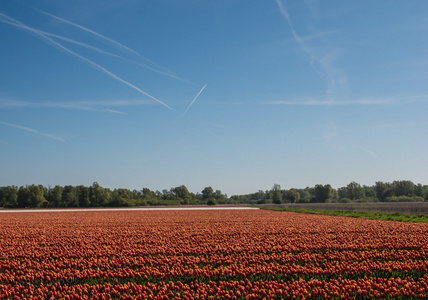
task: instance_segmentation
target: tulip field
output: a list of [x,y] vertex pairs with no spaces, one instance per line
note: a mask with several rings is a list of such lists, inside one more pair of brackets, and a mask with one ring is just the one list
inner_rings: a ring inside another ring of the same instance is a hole
[[428,294],[428,224],[383,221],[260,210],[187,210],[173,210],[127,211],[123,210],[109,211],[25,212],[16,213],[0,213],[0,299],[374,299],[426,299]]

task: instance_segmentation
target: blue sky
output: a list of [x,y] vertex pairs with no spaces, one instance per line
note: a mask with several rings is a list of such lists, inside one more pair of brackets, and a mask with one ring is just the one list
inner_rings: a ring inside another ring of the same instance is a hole
[[185,184],[195,194],[208,185],[230,195],[248,193],[269,189],[276,183],[283,188],[300,188],[328,183],[337,188],[354,181],[371,186],[377,181],[409,180],[428,185],[428,1],[316,1],[244,0],[192,1],[155,0],[139,1],[0,1],[0,186],[33,184],[54,185],[91,185],[95,180],[104,187],[161,190]]

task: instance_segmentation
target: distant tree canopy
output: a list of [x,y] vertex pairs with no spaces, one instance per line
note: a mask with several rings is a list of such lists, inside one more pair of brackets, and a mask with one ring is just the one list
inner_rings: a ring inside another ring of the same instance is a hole
[[391,183],[377,182],[372,186],[362,186],[358,183],[353,181],[346,186],[335,189],[328,184],[324,185],[319,184],[314,187],[307,187],[303,189],[292,188],[287,190],[281,189],[279,184],[275,184],[270,190],[266,191],[260,190],[252,194],[240,195],[234,195],[230,198],[241,203],[257,204],[272,203],[306,203],[311,202],[315,203],[336,202],[376,202],[380,201],[389,202],[405,202],[428,201],[428,185],[415,184],[407,180],[402,181],[394,181]]
[[278,184],[274,184],[271,190],[271,198],[273,202],[273,203],[278,204],[282,203],[282,197],[281,186]]
[[274,184],[270,190],[259,190],[255,193],[243,195],[234,195],[229,198],[219,190],[214,190],[211,186],[206,187],[199,193],[195,194],[191,192],[183,185],[161,191],[153,191],[148,188],[144,188],[140,191],[121,188],[112,190],[102,187],[96,181],[89,187],[81,185],[77,186],[68,185],[64,186],[45,187],[41,185],[13,186],[6,186],[0,187],[0,207],[13,208],[86,207],[119,207],[169,205],[206,205],[229,204],[298,203],[349,202],[405,202],[428,201],[428,185],[415,184],[407,179],[390,183],[377,181],[373,186],[363,186],[353,181],[346,186],[335,189],[328,184],[324,185],[318,184],[313,187],[307,187],[303,189],[292,188],[287,190],[281,189],[280,184]]
[[315,186],[315,193],[314,197],[311,198],[311,202],[320,203],[330,202],[332,201],[335,194],[335,190],[329,185],[330,184],[324,185],[319,184]]
[[211,187],[207,187],[199,194],[192,193],[183,185],[172,188],[169,190],[157,191],[153,191],[148,188],[144,188],[140,191],[121,188],[112,190],[105,188],[95,182],[89,187],[83,185],[75,186],[68,185],[64,186],[45,187],[41,185],[13,186],[8,186],[0,187],[0,207],[13,208],[63,208],[86,207],[120,207],[170,205],[199,205],[236,204],[238,203],[229,198],[219,190],[214,191]]

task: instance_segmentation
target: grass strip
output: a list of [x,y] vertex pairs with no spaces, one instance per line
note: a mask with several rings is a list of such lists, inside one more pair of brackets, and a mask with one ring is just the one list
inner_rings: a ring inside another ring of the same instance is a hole
[[396,213],[391,214],[387,213],[360,212],[350,211],[330,211],[326,210],[304,209],[280,208],[264,207],[259,209],[279,211],[284,211],[300,213],[313,214],[335,216],[349,217],[358,218],[362,218],[374,220],[397,221],[401,222],[424,223],[428,223],[428,216],[422,215],[411,215]]

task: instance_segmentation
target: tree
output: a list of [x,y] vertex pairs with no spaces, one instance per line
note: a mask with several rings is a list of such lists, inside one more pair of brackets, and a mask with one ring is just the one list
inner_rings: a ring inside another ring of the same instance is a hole
[[313,199],[312,198],[312,202],[317,202],[321,203],[328,202],[333,198],[335,190],[328,184],[326,185],[317,184],[315,187],[315,195]]
[[392,196],[393,192],[393,191],[390,184],[378,181],[379,182],[375,182],[375,184],[374,188],[376,192],[376,196],[379,200],[383,202],[386,201],[386,198]]
[[117,207],[131,206],[131,204],[129,190],[121,188],[117,189],[115,189],[111,194],[111,199],[110,206]]
[[350,200],[355,200],[366,197],[365,196],[365,191],[363,187],[361,187],[361,185],[353,181],[354,182],[349,183],[346,188],[347,194],[347,198],[352,199]]
[[89,207],[90,205],[90,191],[89,187],[83,186],[84,185],[80,185],[76,187],[77,191],[79,206],[82,207]]
[[274,184],[271,190],[271,196],[273,203],[277,204],[281,204],[282,203],[282,199],[281,186],[278,184]]
[[299,201],[300,197],[300,196],[299,192],[295,189],[290,189],[285,192],[285,199],[292,203],[297,203]]
[[185,185],[181,185],[181,186],[176,187],[173,189],[173,193],[176,198],[182,203],[180,204],[188,205],[190,202],[191,198],[188,190],[186,186]]
[[23,208],[28,207],[29,205],[30,192],[28,188],[26,187],[21,186],[18,191],[17,197],[18,207]]
[[79,205],[79,201],[77,192],[75,187],[71,186],[72,185],[68,185],[63,188],[62,199],[61,203],[60,204],[61,207],[78,207]]
[[419,182],[419,184],[415,186],[415,190],[414,191],[415,195],[423,198],[426,199],[427,196],[428,186],[422,186]]
[[348,198],[349,196],[348,197],[348,192],[347,187],[341,187],[337,189],[337,191],[339,199]]
[[162,192],[162,199],[167,200],[172,200],[173,196],[173,194],[172,189],[173,191],[172,187],[170,190],[166,189],[163,189]]
[[194,204],[192,205],[199,204],[199,199],[195,193],[191,192],[189,193],[190,199],[189,205],[190,204]]
[[44,191],[43,187],[39,186],[32,184],[34,185],[32,185],[28,187],[29,193],[29,197],[28,202],[29,200],[29,206],[34,208],[37,207],[45,206],[47,205],[47,201],[44,196]]
[[264,200],[265,202],[266,198],[266,195],[264,191],[262,190],[257,190],[259,191],[254,194],[255,196],[255,200]]
[[300,196],[299,202],[302,203],[310,202],[311,196],[310,190],[308,187],[304,189],[298,189],[297,191],[299,192]]
[[0,187],[0,207],[6,207],[10,208],[17,207],[18,205],[18,200],[17,202],[18,196],[18,188],[15,186],[8,186],[4,187]]
[[96,182],[94,182],[92,186],[90,188],[91,201],[91,205],[98,207],[99,206],[106,206],[108,205],[110,201],[111,193],[108,189],[103,188]]
[[212,206],[217,205],[217,203],[216,199],[212,198],[210,198],[207,203],[207,205]]
[[212,198],[213,198],[214,194],[214,190],[210,187],[206,187],[201,191],[202,195],[202,200],[208,200]]
[[224,194],[221,194],[223,193],[219,190],[216,190],[214,194],[214,198],[218,201],[223,201],[228,197]]
[[153,201],[157,199],[157,194],[149,189],[150,188],[143,188],[141,192],[142,194],[142,198],[144,202],[145,203]]
[[374,187],[372,186],[368,186],[364,185],[363,187],[365,191],[365,197],[376,198],[376,192]]
[[56,185],[54,188],[49,190],[48,198],[49,206],[54,207],[60,207],[60,202],[61,204],[62,200],[63,187]]
[[392,186],[393,191],[395,196],[405,196],[410,197],[414,196],[414,194],[415,186],[413,182],[408,180],[404,180],[400,181],[393,181]]

